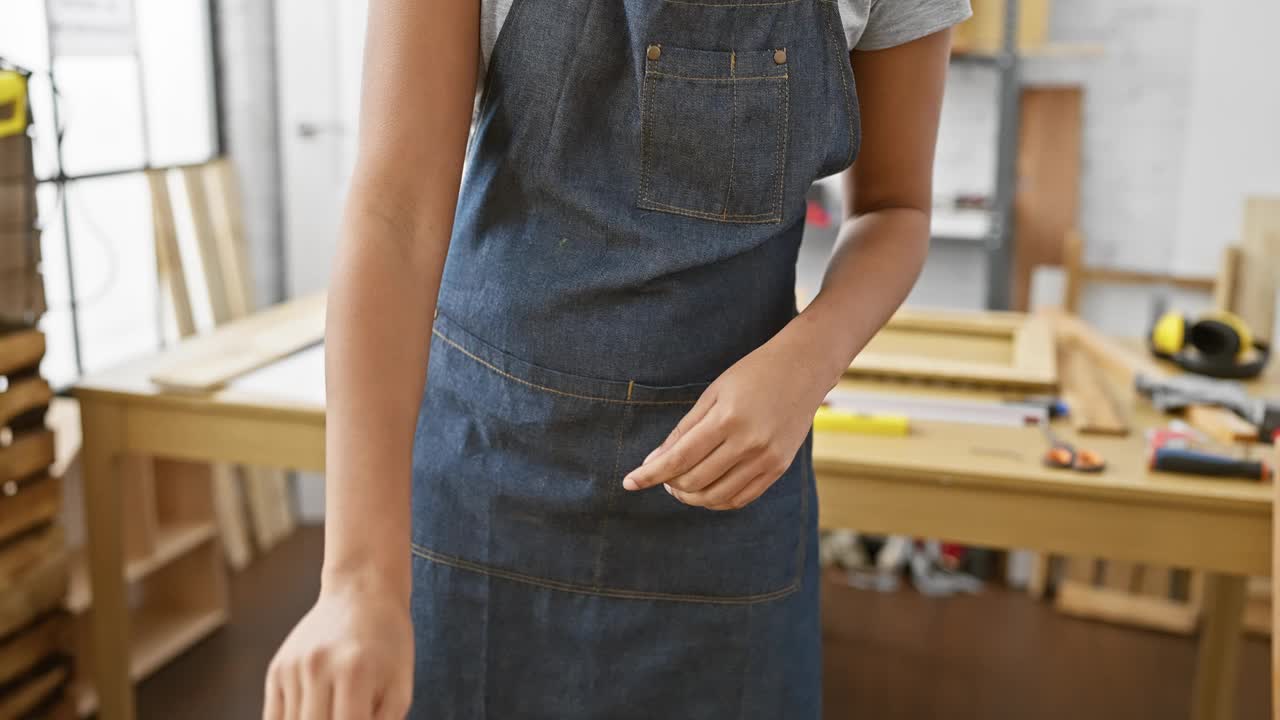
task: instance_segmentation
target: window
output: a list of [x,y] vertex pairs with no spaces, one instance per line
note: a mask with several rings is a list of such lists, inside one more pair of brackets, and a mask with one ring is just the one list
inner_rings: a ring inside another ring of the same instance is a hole
[[[218,153],[215,77],[209,0],[6,0],[0,14],[0,58],[34,71],[30,87],[37,177],[42,179],[39,198],[44,273],[49,309],[41,323],[49,344],[43,371],[57,387],[72,383],[81,373],[104,369],[130,356],[156,349],[163,337],[147,185],[139,169],[205,161]],[[62,127],[61,167],[58,156],[55,127]]]

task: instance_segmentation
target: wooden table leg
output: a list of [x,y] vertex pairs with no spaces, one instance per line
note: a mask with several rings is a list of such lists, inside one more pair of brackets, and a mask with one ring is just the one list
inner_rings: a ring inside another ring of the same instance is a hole
[[1204,623],[1201,630],[1194,688],[1192,698],[1192,720],[1233,720],[1238,663],[1247,590],[1245,577],[1205,573],[1204,586]]
[[124,450],[124,413],[119,405],[101,402],[83,402],[81,409],[83,435],[82,460],[87,537],[86,541],[93,602],[91,616],[92,659],[89,665],[99,701],[98,718],[102,720],[135,720],[134,700],[130,672],[130,633],[124,567],[122,496],[118,475],[118,466]]

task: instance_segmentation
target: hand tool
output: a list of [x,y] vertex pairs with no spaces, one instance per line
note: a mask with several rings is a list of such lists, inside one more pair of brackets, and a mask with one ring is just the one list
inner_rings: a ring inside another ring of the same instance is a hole
[[1154,430],[1148,433],[1148,462],[1150,470],[1265,481],[1272,477],[1273,470],[1265,461],[1233,457],[1196,448],[1191,436],[1187,433],[1169,430]]
[[1050,446],[1043,456],[1043,463],[1048,467],[1074,470],[1079,472],[1098,473],[1105,469],[1106,463],[1102,455],[1094,451],[1087,449],[1078,448],[1058,438],[1045,423],[1043,430]]
[[898,414],[868,414],[851,412],[824,405],[818,408],[814,420],[814,430],[820,432],[835,432],[894,436],[906,436],[909,432],[909,420],[907,416]]

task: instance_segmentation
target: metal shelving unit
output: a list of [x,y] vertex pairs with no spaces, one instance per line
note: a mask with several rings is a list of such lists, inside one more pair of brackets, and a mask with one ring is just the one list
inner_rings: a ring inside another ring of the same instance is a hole
[[1019,0],[1006,0],[1003,24],[1003,47],[998,53],[955,53],[952,57],[953,62],[969,63],[990,68],[998,74],[997,99],[998,120],[996,146],[997,157],[995,185],[988,232],[983,236],[934,234],[935,241],[980,242],[986,254],[987,278],[986,305],[989,309],[1008,309],[1010,302],[1010,274],[1012,263],[1014,231],[1014,203],[1017,180],[1017,158],[1020,115],[1021,59],[1018,48]]

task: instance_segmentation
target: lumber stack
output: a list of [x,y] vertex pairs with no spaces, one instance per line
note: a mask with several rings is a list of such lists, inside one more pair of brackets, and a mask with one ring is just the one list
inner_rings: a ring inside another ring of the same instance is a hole
[[58,519],[62,487],[50,469],[55,460],[53,434],[45,426],[45,412],[53,396],[49,384],[39,376],[39,364],[45,353],[45,337],[33,327],[45,309],[43,286],[39,272],[39,238],[36,229],[35,186],[25,109],[25,77],[11,72],[0,72],[0,116],[20,115],[22,122],[0,125],[0,720],[15,718],[68,718],[74,716],[67,690],[72,664],[65,651],[70,621],[61,607],[69,585],[69,555]]
[[61,498],[60,481],[49,472],[54,462],[53,435],[44,424],[44,414],[52,394],[47,384],[35,371],[45,351],[44,337],[34,329],[0,333],[0,411],[0,719],[36,717],[71,717],[66,691],[71,669],[65,650],[70,621],[62,607],[69,583],[69,555],[58,518]]

